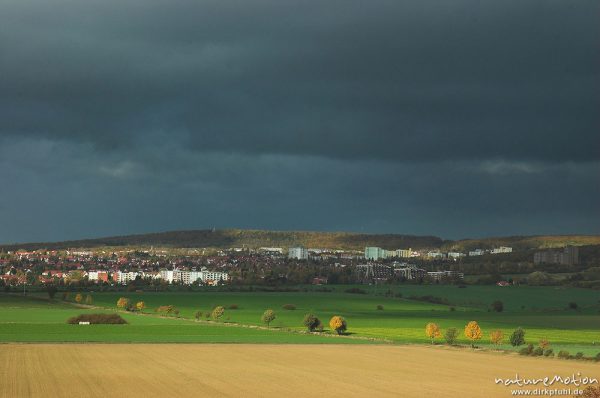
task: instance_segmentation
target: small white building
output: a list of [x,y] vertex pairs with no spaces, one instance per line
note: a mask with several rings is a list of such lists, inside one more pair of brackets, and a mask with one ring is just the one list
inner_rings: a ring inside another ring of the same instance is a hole
[[481,249],[477,249],[473,251],[469,251],[469,256],[481,256],[485,254],[485,251]]
[[491,254],[509,253],[510,253],[513,251],[511,247],[498,247],[500,248],[496,248],[492,249]]

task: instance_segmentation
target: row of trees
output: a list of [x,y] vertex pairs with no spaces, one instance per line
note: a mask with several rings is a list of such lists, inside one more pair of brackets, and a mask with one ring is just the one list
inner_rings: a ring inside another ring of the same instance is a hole
[[144,311],[142,310],[146,308],[146,305],[144,301],[139,301],[135,303],[135,305],[132,303],[130,299],[123,297],[122,297],[117,300],[117,305],[116,303],[117,308],[126,310],[127,311]]
[[[471,321],[464,327],[464,337],[471,341],[471,346],[475,348],[475,343],[483,337],[483,333],[481,328],[476,321]],[[516,347],[525,344],[525,330],[519,327],[511,335],[509,340],[511,345]],[[442,337],[442,333],[438,324],[434,323],[428,323],[425,328],[426,335],[431,339],[433,345],[436,338]],[[454,328],[447,328],[443,335],[444,338],[449,345],[454,345],[458,339],[459,335],[458,329]],[[496,346],[498,346],[504,342],[504,333],[500,330],[492,330],[489,336],[490,342]]]

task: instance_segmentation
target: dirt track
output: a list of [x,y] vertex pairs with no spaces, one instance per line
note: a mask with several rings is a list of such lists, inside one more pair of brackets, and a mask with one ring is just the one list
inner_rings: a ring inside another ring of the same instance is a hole
[[477,353],[440,347],[402,346],[284,345],[236,345],[138,344],[125,345],[111,344],[0,344],[0,398],[39,397],[249,397],[260,396],[295,397],[328,397],[335,396],[356,397],[510,397],[510,388],[494,384],[494,377],[510,378],[517,372],[524,377],[565,376],[580,372],[585,376],[600,378],[600,365],[594,363],[522,357],[495,353]]

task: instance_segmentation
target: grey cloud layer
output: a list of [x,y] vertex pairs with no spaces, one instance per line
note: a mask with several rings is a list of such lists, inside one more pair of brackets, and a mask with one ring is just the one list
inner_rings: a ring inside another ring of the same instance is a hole
[[600,138],[599,3],[595,1],[375,1],[129,1],[18,1],[0,1],[0,220],[0,241],[46,240],[207,226],[295,229],[343,229],[360,231],[438,234],[449,237],[520,233],[596,233],[598,229]]
[[599,97],[597,2],[509,1],[500,3],[463,1],[449,3],[433,1],[407,2],[227,2],[61,2],[55,3],[18,1],[0,5],[1,47],[0,107],[2,132],[81,140],[106,148],[128,145],[152,131],[167,131],[198,150],[301,154],[348,158],[456,159],[496,157],[518,159],[589,161],[600,158],[597,142]]

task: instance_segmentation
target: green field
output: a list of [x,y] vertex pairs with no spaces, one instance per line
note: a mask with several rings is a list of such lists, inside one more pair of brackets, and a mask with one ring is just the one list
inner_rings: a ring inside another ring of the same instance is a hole
[[198,323],[183,319],[166,319],[161,317],[126,313],[121,315],[129,322],[125,325],[89,325],[83,326],[66,324],[67,318],[83,313],[111,312],[115,310],[81,309],[71,304],[9,295],[0,295],[0,342],[95,342],[124,343],[129,342],[142,343],[163,342],[186,343],[308,343],[312,344],[325,343],[368,343],[368,340],[334,338],[326,336],[292,333],[280,330],[268,330],[244,327],[238,327],[204,322]]
[[[93,293],[94,305],[114,311],[116,300],[122,296],[130,298],[133,302],[145,300],[148,315],[123,314],[130,324],[123,326],[115,325],[72,326],[64,323],[68,317],[88,310],[78,309],[69,304],[19,298],[14,296],[0,296],[0,341],[17,341],[194,342],[270,342],[274,343],[365,342],[369,341],[349,338],[336,338],[295,333],[303,330],[302,319],[307,312],[313,312],[326,324],[332,315],[343,315],[348,321],[350,337],[372,338],[399,343],[429,343],[423,329],[428,322],[437,322],[443,330],[454,326],[462,332],[467,321],[477,320],[485,333],[478,345],[489,345],[489,331],[496,329],[502,330],[506,337],[519,325],[527,330],[526,339],[535,344],[542,338],[548,339],[555,351],[565,349],[573,353],[581,351],[588,355],[600,353],[600,292],[594,290],[547,287],[524,287],[471,286],[467,287],[403,285],[405,286],[363,287],[369,294],[350,294],[343,291],[349,287],[338,287],[332,292],[189,292]],[[238,309],[227,309],[221,321],[224,325],[211,322],[193,322],[193,314],[198,310],[205,313],[218,304],[227,307],[236,304]],[[261,325],[260,316],[267,307],[276,310],[277,318],[271,325],[273,330],[239,327],[234,325]],[[180,319],[167,319],[159,317],[151,310],[161,305],[175,305],[180,311]],[[409,297],[427,295],[446,299],[450,305],[445,305],[407,299]],[[489,304],[495,300],[502,300],[506,309],[501,313],[489,312]],[[295,304],[297,310],[283,310],[283,304]],[[578,310],[566,309],[569,302],[577,302]],[[384,310],[377,310],[377,305],[382,305]],[[513,349],[506,344],[502,348]]]

